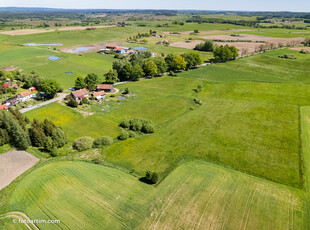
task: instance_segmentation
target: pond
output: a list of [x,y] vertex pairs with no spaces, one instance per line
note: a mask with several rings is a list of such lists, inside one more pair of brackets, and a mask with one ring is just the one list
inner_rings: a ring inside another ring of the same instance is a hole
[[133,49],[138,50],[147,50],[147,48],[145,47],[133,47]]
[[71,72],[67,72],[64,74],[74,74]]
[[126,97],[120,96],[116,98],[122,100],[128,99]]
[[60,57],[54,56],[49,56],[49,58],[48,59],[52,61],[56,61],[62,59]]
[[72,51],[74,52],[83,52],[88,51],[91,49],[84,47],[79,47],[81,48],[77,48]]
[[53,44],[43,44],[31,43],[27,43],[23,45],[28,46],[52,46],[63,45],[61,44],[55,44],[57,43]]

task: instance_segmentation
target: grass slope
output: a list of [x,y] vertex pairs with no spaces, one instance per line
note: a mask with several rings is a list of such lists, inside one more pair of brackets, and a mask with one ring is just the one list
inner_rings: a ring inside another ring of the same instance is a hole
[[[153,187],[139,182],[136,178],[115,169],[82,162],[56,162],[50,163],[31,172],[18,184],[1,209],[2,213],[16,210],[26,213],[30,218],[51,219],[61,219],[60,228],[88,229],[160,229],[164,228],[185,229],[194,227],[198,229],[259,229],[275,229],[292,228],[301,229],[303,225],[303,212],[299,192],[284,186],[280,186],[270,182],[207,163],[195,161],[180,166],[157,187]],[[56,226],[38,224],[38,228],[53,229]]]

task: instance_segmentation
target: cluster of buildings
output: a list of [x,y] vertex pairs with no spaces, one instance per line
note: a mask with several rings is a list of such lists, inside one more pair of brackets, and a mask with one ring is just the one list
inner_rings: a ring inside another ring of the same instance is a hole
[[[114,52],[120,54],[124,56],[130,54],[138,54],[147,50],[147,48],[145,47],[131,47],[133,48],[127,47],[123,47],[116,44],[107,44],[105,48],[98,51],[98,53],[105,53],[113,51]],[[153,52],[152,55],[156,56],[155,55]]]
[[85,88],[72,92],[71,95],[74,100],[79,101],[83,99],[81,98],[88,98],[92,96],[97,100],[100,101],[100,100],[105,98],[106,94],[107,93],[111,93],[114,89],[114,88],[113,84],[98,84],[98,85],[95,92],[90,92],[86,89]]
[[10,82],[6,82],[1,86],[4,88],[9,88],[17,90],[18,86],[15,82],[15,84],[8,83]]
[[36,94],[35,94],[32,92],[37,90],[33,87],[28,90],[24,91],[13,97],[7,99],[3,101],[2,100],[2,105],[0,105],[0,110],[4,110],[3,109],[7,110],[10,106],[14,106],[19,103],[27,101],[31,99],[32,99],[36,98]]

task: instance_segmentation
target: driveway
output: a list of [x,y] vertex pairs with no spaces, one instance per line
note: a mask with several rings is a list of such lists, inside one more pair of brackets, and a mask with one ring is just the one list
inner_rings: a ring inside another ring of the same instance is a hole
[[62,94],[58,94],[58,97],[47,101],[41,103],[31,107],[27,108],[26,108],[19,110],[21,113],[25,113],[30,111],[34,109],[36,109],[49,104],[55,102],[60,101],[58,100],[62,100],[69,94],[65,94],[61,93]]

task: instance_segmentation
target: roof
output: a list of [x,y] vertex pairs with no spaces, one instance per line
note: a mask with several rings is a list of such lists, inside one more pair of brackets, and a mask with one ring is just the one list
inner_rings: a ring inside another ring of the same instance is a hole
[[25,97],[31,95],[32,94],[28,89],[27,91],[21,92],[20,95],[21,97]]
[[124,49],[122,48],[115,48],[114,51],[122,51]]
[[9,83],[5,83],[4,82],[3,87],[6,88],[10,87],[10,84]]
[[101,91],[93,93],[94,98],[95,97],[102,96],[106,94],[105,91]]
[[72,92],[72,95],[77,98],[79,97],[83,97],[85,95],[89,94],[89,91],[86,89],[85,88]]
[[110,47],[115,48],[118,46],[115,44],[107,44],[106,47]]
[[3,109],[7,110],[9,108],[5,105],[0,105],[0,110],[4,110]]
[[100,90],[111,90],[113,87],[113,85],[111,84],[98,84],[97,89]]

